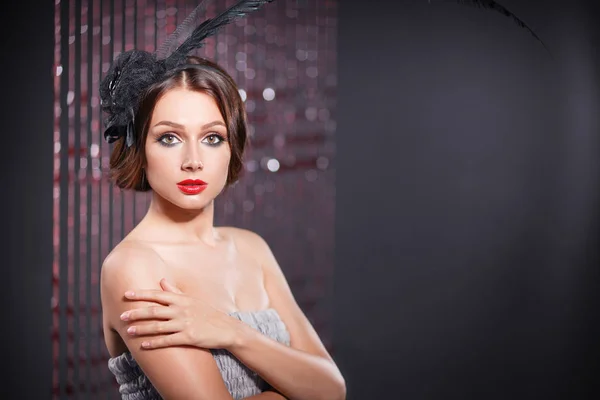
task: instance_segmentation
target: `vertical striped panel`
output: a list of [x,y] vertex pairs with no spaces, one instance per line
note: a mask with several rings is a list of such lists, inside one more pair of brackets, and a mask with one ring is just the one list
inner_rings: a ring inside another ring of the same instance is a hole
[[[240,181],[216,200],[216,225],[233,225],[257,231],[270,243],[302,308],[330,349],[331,281],[333,259],[335,152],[336,39],[337,5],[336,0],[278,0],[262,10],[225,28],[195,54],[218,61],[236,80],[246,100],[252,144],[246,155],[245,172]],[[153,51],[198,3],[190,0],[61,0],[56,2],[54,247],[53,280],[53,398],[119,398],[116,385],[107,368],[108,356],[103,337],[99,282],[102,261],[110,251],[143,217],[152,195],[123,192],[107,180],[111,146],[102,139],[102,118],[98,95],[100,79],[120,52],[135,48]],[[235,0],[215,0],[205,9],[208,17],[234,4]]]

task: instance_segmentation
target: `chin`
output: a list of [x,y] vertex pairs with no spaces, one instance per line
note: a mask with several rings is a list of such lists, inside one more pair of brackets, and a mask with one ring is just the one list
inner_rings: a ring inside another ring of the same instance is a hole
[[199,194],[193,195],[188,195],[178,191],[161,192],[160,190],[154,190],[155,194],[158,195],[166,206],[170,205],[183,210],[195,210],[199,211],[211,205],[215,197],[213,191],[205,191]]
[[187,210],[197,210],[199,211],[211,205],[214,199],[213,197],[201,194],[192,196],[188,195],[179,195],[185,198],[166,199],[174,205],[182,209]]

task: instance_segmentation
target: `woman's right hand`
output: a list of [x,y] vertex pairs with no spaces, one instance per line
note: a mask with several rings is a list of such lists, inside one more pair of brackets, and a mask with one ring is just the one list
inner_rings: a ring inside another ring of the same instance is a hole
[[[163,278],[160,283],[163,290],[145,290],[129,291],[125,292],[125,298],[132,301],[146,301],[158,303],[158,305],[135,309],[125,312],[121,316],[121,320],[131,323],[127,330],[128,334],[138,336],[155,336],[142,342],[142,347],[146,349],[154,349],[175,346],[186,345],[209,349],[227,348],[235,343],[236,334],[242,322],[213,307],[204,301],[187,295]],[[155,322],[137,326],[134,322],[143,320],[156,320]]]

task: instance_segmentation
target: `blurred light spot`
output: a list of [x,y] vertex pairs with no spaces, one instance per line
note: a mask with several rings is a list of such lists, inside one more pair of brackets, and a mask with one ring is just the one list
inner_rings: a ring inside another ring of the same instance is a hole
[[278,135],[276,135],[273,140],[274,147],[279,148],[280,148],[284,147],[285,143],[285,136],[280,134]]
[[59,142],[55,142],[54,145],[54,153],[56,154],[60,153],[61,147],[61,143]]
[[318,71],[317,67],[311,66],[306,69],[306,73],[308,77],[312,78],[316,78],[318,75]]
[[254,70],[255,69],[248,68],[245,71],[245,77],[248,79],[255,79],[253,78],[257,75],[256,74]]
[[263,91],[263,97],[266,101],[270,101],[274,99],[275,97],[275,91],[271,88],[265,88]]
[[318,168],[322,170],[323,170],[327,169],[329,162],[328,158],[322,156],[318,158],[316,162]]
[[217,45],[217,51],[219,54],[223,54],[227,52],[228,50],[228,46],[226,43],[220,42]]
[[246,53],[242,52],[237,52],[236,55],[236,61],[247,61],[247,57]]
[[74,93],[73,91],[69,91],[67,94],[67,105],[69,105],[73,102],[74,98]]
[[263,157],[262,159],[261,157],[260,164],[261,168],[266,169],[267,169],[267,167],[268,161],[272,158],[267,157]]
[[311,121],[315,121],[317,117],[317,109],[314,107],[308,107],[305,111],[305,115],[307,120]]
[[247,66],[247,65],[245,61],[240,61],[236,62],[236,69],[239,71],[245,71]]
[[87,158],[83,157],[80,157],[80,168],[83,169],[87,168]]
[[255,33],[256,32],[256,28],[252,25],[246,25],[244,29],[244,33],[247,35],[251,35]]
[[242,100],[242,101],[246,101],[247,95],[246,91],[243,89],[239,89],[239,93]]
[[308,56],[307,51],[300,49],[299,48],[296,52],[296,58],[300,61],[304,61],[306,60]]
[[257,161],[253,160],[249,160],[251,161],[246,162],[246,170],[250,172],[254,172],[258,169],[258,165]]
[[280,164],[278,160],[276,159],[270,159],[267,163],[267,168],[272,172],[276,172],[279,170],[280,166]]
[[83,34],[86,32],[87,32],[88,28],[88,26],[86,25],[82,25],[81,28],[80,33]]
[[317,60],[318,56],[318,52],[315,50],[310,50],[308,51],[307,52],[307,58],[309,61],[313,61]]
[[63,68],[60,64],[58,67],[57,65],[56,72],[56,76],[60,76],[61,75],[63,71]]
[[99,155],[99,148],[98,144],[93,143],[90,147],[90,153],[91,157],[95,158],[96,157]]
[[245,200],[243,203],[243,208],[245,212],[251,212],[254,208],[254,203],[250,200]]

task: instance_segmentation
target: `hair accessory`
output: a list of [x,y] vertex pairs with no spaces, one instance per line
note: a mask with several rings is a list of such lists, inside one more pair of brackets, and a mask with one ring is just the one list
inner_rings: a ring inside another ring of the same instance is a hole
[[[104,138],[108,143],[112,143],[122,137],[126,137],[126,146],[130,147],[135,143],[134,118],[137,109],[140,95],[153,84],[160,81],[167,73],[185,64],[186,58],[190,52],[203,46],[205,39],[216,34],[220,28],[258,9],[263,5],[275,0],[241,0],[219,15],[199,23],[199,15],[209,0],[203,0],[154,53],[137,50],[130,50],[122,53],[115,59],[108,72],[101,82],[100,87],[101,106],[107,117],[105,124]],[[179,45],[180,38],[189,33],[188,37]]]

